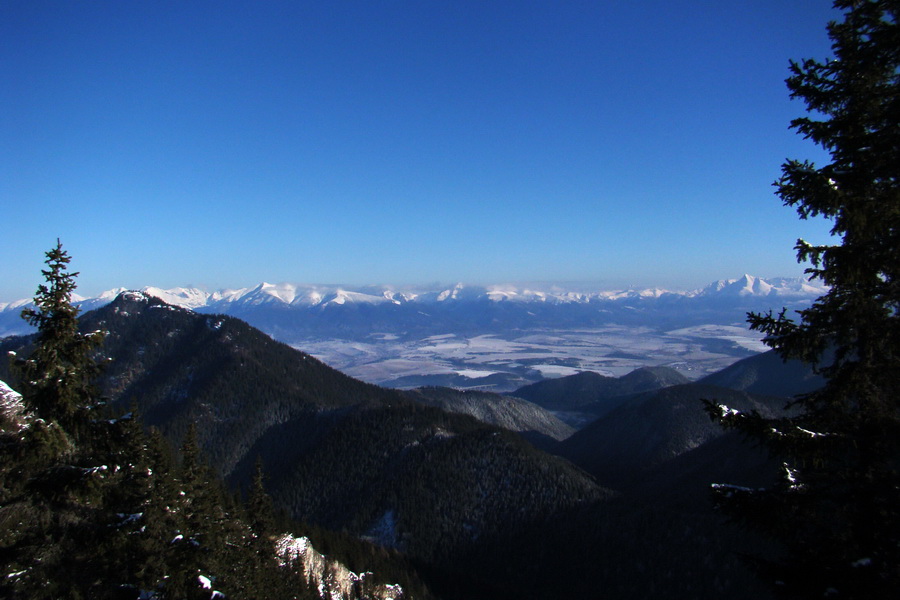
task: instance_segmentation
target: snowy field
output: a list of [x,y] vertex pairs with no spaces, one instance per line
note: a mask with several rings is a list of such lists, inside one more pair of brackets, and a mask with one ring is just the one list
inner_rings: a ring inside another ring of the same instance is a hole
[[504,392],[541,379],[564,376],[587,370],[611,376],[621,376],[643,366],[670,366],[693,380],[726,367],[737,360],[766,349],[757,333],[740,326],[705,325],[668,331],[637,327],[613,326],[598,329],[518,332],[507,336],[485,335],[466,337],[450,333],[406,341],[393,334],[374,334],[364,341],[307,339],[293,345],[354,377],[376,384],[399,387],[411,387],[428,384],[478,388]]

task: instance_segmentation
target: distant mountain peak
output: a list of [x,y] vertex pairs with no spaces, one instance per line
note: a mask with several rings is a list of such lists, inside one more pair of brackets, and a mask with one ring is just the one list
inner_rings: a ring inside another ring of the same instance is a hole
[[817,297],[827,292],[827,287],[802,277],[794,278],[776,278],[766,279],[744,273],[742,277],[735,279],[718,280],[692,294],[696,296],[745,297],[765,297],[769,296],[788,297]]
[[459,299],[461,292],[468,287],[461,283],[457,283],[451,288],[444,290],[437,295],[436,300],[438,301],[455,300]]
[[22,396],[8,385],[4,381],[0,380],[0,414],[10,423],[15,424],[15,429],[20,431],[26,427],[25,410],[22,400]]
[[[721,309],[735,308],[756,310],[756,304],[763,303],[762,309],[807,303],[822,295],[828,289],[819,283],[803,278],[762,278],[746,274],[739,278],[721,280],[695,291],[671,291],[660,288],[632,289],[613,291],[568,290],[557,285],[524,285],[504,284],[485,286],[473,286],[457,283],[449,287],[401,288],[385,285],[349,286],[262,282],[254,287],[209,292],[201,289],[181,287],[166,289],[150,286],[142,288],[142,292],[175,306],[196,311],[230,314],[256,322],[270,333],[274,310],[284,314],[298,314],[304,310],[315,309],[315,315],[330,315],[364,306],[373,310],[391,312],[382,314],[381,326],[390,328],[396,315],[409,317],[415,320],[399,327],[421,326],[438,313],[453,317],[446,327],[456,327],[460,322],[458,318],[481,310],[479,326],[489,323],[500,329],[506,323],[501,314],[508,314],[514,319],[508,324],[516,329],[526,326],[539,316],[542,327],[579,326],[592,314],[654,306],[655,301],[682,312],[692,307]],[[33,331],[18,317],[22,309],[30,305],[30,299],[0,304],[0,336],[26,333]],[[115,288],[90,298],[75,297],[83,313],[98,308],[112,301],[124,288]],[[263,321],[254,321],[253,314],[269,313]],[[345,322],[341,327],[342,332],[350,331],[351,325]],[[552,315],[570,313],[569,317],[557,319]],[[289,325],[278,325],[277,329],[284,332]],[[361,320],[352,327],[364,326]]]
[[[442,302],[450,300],[475,300],[531,302],[582,303],[598,300],[635,299],[652,299],[667,295],[689,297],[708,296],[779,296],[792,297],[803,296],[816,297],[828,290],[824,285],[804,278],[765,278],[745,274],[738,278],[718,280],[698,290],[682,292],[657,287],[624,289],[615,291],[599,290],[590,292],[566,290],[557,285],[544,286],[501,284],[485,286],[473,286],[457,283],[450,287],[436,290],[408,288],[401,291],[388,285],[350,286],[262,282],[254,287],[209,292],[196,288],[179,287],[166,289],[152,286],[141,288],[143,292],[177,306],[194,309],[220,304],[237,303],[252,305],[272,303],[288,305],[315,306],[321,304],[372,303]],[[92,308],[110,301],[126,289],[115,288],[89,298],[76,296],[74,300],[89,304]],[[30,300],[24,299],[0,304],[0,312],[26,306]]]

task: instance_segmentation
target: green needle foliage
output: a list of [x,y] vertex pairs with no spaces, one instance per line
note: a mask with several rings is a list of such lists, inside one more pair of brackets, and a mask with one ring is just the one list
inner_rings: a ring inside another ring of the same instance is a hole
[[38,329],[38,336],[33,354],[21,364],[23,395],[32,409],[46,419],[56,421],[72,435],[79,436],[84,433],[88,412],[96,395],[91,383],[101,370],[94,359],[93,352],[103,341],[103,333],[99,331],[85,335],[78,332],[78,307],[72,304],[72,294],[76,287],[75,279],[79,273],[69,273],[66,268],[71,259],[58,240],[56,247],[46,253],[47,269],[42,271],[46,284],[39,285],[34,301],[35,308],[26,308],[21,315],[28,323]]
[[783,478],[768,490],[746,490],[720,485],[716,490],[722,506],[783,543],[785,556],[761,561],[764,572],[786,598],[887,598],[900,589],[900,302],[900,40],[900,0],[836,0],[834,6],[843,12],[843,20],[828,24],[834,59],[793,61],[787,84],[793,97],[804,99],[809,114],[792,122],[792,127],[828,152],[831,161],[824,165],[787,160],[776,184],[778,196],[804,219],[821,215],[833,221],[832,233],[840,243],[816,246],[800,239],[796,247],[798,260],[811,263],[806,273],[827,283],[831,290],[793,319],[784,314],[749,314],[750,327],[765,334],[765,342],[785,359],[799,358],[815,365],[828,382],[821,390],[797,398],[789,417],[767,419],[708,402],[709,412],[726,426],[737,428],[765,445],[784,461]]

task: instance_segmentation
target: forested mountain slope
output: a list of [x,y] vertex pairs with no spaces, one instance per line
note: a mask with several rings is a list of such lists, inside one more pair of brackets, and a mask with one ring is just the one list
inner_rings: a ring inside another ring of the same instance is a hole
[[[177,445],[192,422],[197,424],[199,442],[220,474],[227,475],[268,427],[302,414],[314,414],[323,410],[400,399],[393,392],[349,378],[308,355],[277,342],[239,320],[228,317],[200,315],[138,292],[125,292],[109,304],[81,317],[81,329],[107,331],[102,352],[108,359],[100,383],[101,391],[126,410],[133,402],[147,425],[156,426]],[[5,352],[23,347],[23,338],[10,338],[1,344]]]
[[[179,461],[173,461],[174,452],[156,432],[147,435],[130,414],[117,418],[91,420],[88,430],[75,435],[31,413],[21,395],[0,380],[0,550],[0,592],[0,596],[44,598],[81,597],[118,599],[157,598],[253,598],[321,600],[393,600],[431,597],[411,567],[395,553],[390,555],[360,540],[346,540],[318,529],[312,532],[318,544],[336,550],[336,555],[324,556],[309,540],[306,526],[276,515],[257,472],[244,504],[230,497],[202,461],[190,432]],[[349,557],[363,573],[352,572],[338,557]]]
[[[368,536],[433,565],[439,559],[452,566],[466,544],[492,536],[505,527],[521,527],[540,515],[552,514],[609,497],[610,493],[569,463],[536,450],[513,433],[483,424],[467,415],[449,413],[405,399],[398,393],[350,379],[303,353],[283,345],[234,318],[202,315],[174,307],[141,293],[124,293],[108,305],[81,317],[82,329],[108,331],[102,353],[110,358],[100,384],[115,406],[135,407],[149,425],[157,426],[170,439],[180,442],[191,423],[196,423],[197,439],[216,470],[237,487],[248,482],[257,456],[264,462],[270,489],[277,503],[297,517],[338,530]],[[3,350],[27,353],[29,339],[4,339]]]
[[813,391],[824,385],[825,379],[814,372],[811,366],[798,360],[785,361],[773,350],[761,354],[743,359],[720,371],[703,378],[700,383],[712,385],[759,394],[774,396],[791,397]]
[[[669,589],[669,597],[720,598],[722,594],[750,598],[746,575],[725,551],[733,545],[714,515],[669,510],[615,494],[566,460],[536,450],[517,434],[405,398],[402,393],[358,382],[230,317],[202,315],[170,306],[144,294],[126,293],[104,308],[82,316],[82,329],[109,331],[103,352],[111,358],[100,384],[123,411],[133,403],[147,421],[160,427],[171,439],[180,440],[191,423],[196,423],[198,439],[215,467],[235,488],[250,481],[257,457],[266,465],[267,485],[277,504],[298,518],[406,552],[444,598],[534,598],[587,593],[601,583],[616,591],[613,597],[639,597]],[[673,402],[654,403],[650,395],[634,404],[645,413],[624,411],[599,437],[586,435],[566,448],[572,458],[611,482],[627,484],[621,468],[637,465],[646,470],[672,445],[659,437],[662,430],[684,450],[683,437],[703,443],[692,407],[686,420],[673,417]],[[4,339],[1,350],[25,353],[28,339]],[[663,522],[680,524],[662,536],[655,528]],[[613,476],[596,466],[616,464]],[[682,403],[698,402],[695,394]],[[438,395],[468,396],[448,391]],[[656,419],[657,427],[641,424]]]
[[404,396],[420,403],[438,407],[449,412],[468,414],[483,422],[495,425],[521,434],[532,441],[539,441],[542,437],[559,441],[571,435],[576,430],[563,422],[545,409],[535,404],[516,397],[487,392],[464,390],[442,387],[424,387],[402,392]]
[[682,455],[724,435],[725,430],[712,421],[704,409],[703,400],[710,400],[741,411],[756,410],[765,415],[778,414],[787,402],[784,398],[761,396],[705,384],[691,383],[671,387],[630,397],[618,407],[576,433],[560,445],[559,453],[593,474],[604,484],[616,487],[628,487],[639,483],[652,469],[656,469]]
[[555,379],[547,379],[518,389],[512,395],[523,398],[550,410],[571,411],[587,411],[599,415],[604,414],[617,406],[622,398],[628,395],[690,382],[686,377],[673,369],[666,367],[643,367],[621,377],[611,377],[588,371]]

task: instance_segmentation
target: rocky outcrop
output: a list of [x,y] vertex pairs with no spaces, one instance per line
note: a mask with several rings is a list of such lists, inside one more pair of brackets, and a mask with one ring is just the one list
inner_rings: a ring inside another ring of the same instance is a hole
[[8,386],[5,382],[0,381],[0,418],[15,426],[12,428],[18,431],[26,427],[25,413],[21,395]]
[[275,542],[276,554],[283,565],[299,568],[309,585],[317,589],[320,597],[324,600],[401,600],[405,598],[404,590],[398,585],[383,584],[374,582],[372,573],[355,574],[341,563],[330,559],[316,551],[306,537],[295,537],[289,534],[282,534]]

